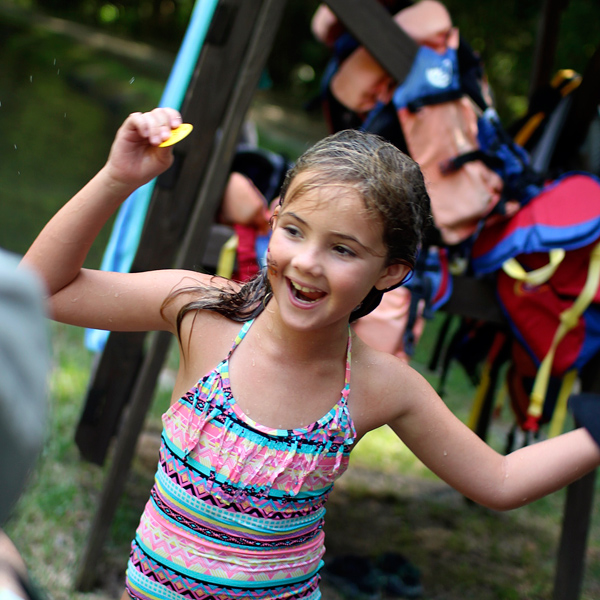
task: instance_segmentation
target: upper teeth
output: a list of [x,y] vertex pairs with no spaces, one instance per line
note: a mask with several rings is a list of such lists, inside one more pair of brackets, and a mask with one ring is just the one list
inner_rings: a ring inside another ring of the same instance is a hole
[[309,293],[319,291],[317,290],[312,288],[308,288],[300,285],[294,282],[291,282],[293,287],[299,291],[307,293]]

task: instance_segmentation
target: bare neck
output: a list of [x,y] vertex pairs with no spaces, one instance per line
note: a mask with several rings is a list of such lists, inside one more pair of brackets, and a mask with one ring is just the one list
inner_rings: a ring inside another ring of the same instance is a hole
[[330,360],[338,361],[340,356],[345,356],[348,342],[348,320],[343,320],[317,330],[297,330],[286,325],[281,319],[275,299],[273,299],[258,318],[253,327],[254,334],[262,338],[262,343],[274,354],[279,356],[283,360],[287,359],[304,363],[319,362]]

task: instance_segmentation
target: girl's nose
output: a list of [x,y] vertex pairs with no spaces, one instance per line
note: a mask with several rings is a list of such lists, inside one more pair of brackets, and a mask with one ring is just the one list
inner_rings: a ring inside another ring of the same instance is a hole
[[304,245],[296,254],[292,261],[292,265],[301,272],[309,274],[313,276],[320,275],[322,272],[322,256],[320,251],[313,245]]

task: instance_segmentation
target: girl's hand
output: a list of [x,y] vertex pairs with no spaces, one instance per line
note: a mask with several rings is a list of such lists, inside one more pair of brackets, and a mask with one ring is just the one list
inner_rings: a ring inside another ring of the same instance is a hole
[[132,113],[118,130],[109,155],[105,170],[109,176],[116,184],[136,188],[146,183],[163,172],[172,165],[173,157],[171,148],[163,148],[157,147],[170,136],[171,130],[181,125],[182,121],[179,111],[169,108],[158,108],[146,113]]

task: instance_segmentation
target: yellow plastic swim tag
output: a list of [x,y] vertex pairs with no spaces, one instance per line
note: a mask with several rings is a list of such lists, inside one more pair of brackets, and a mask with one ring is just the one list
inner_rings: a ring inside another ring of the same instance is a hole
[[171,131],[170,137],[161,143],[158,147],[167,147],[175,144],[182,140],[190,134],[193,129],[192,124],[184,123]]

